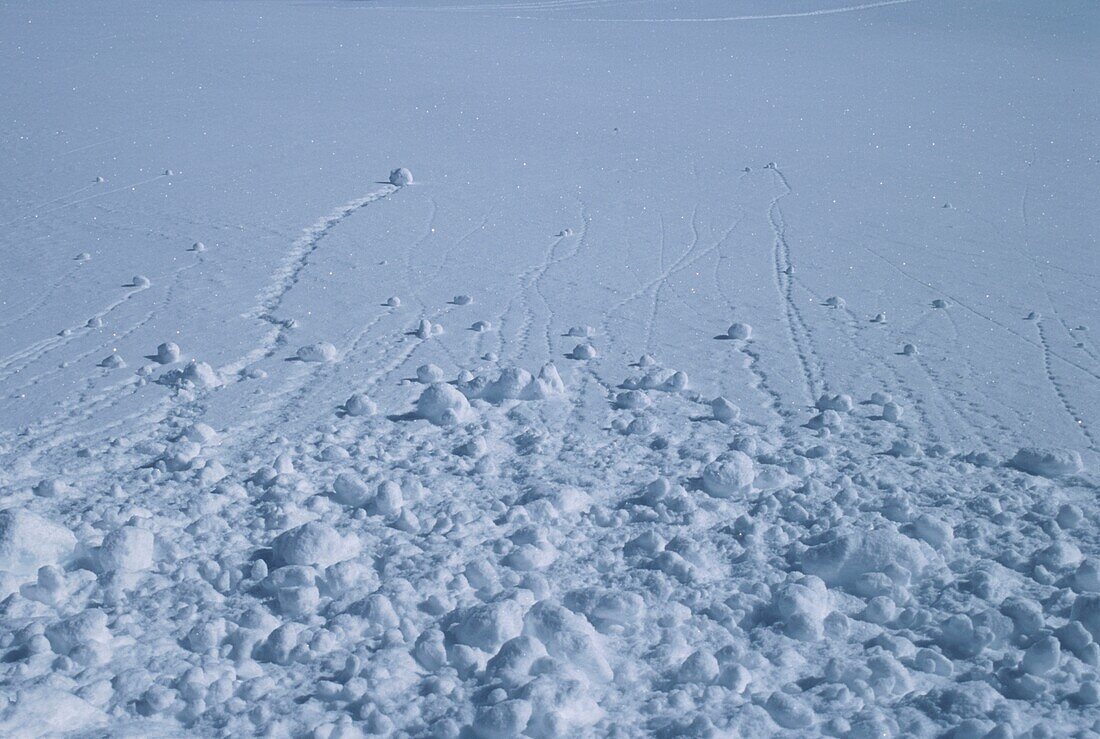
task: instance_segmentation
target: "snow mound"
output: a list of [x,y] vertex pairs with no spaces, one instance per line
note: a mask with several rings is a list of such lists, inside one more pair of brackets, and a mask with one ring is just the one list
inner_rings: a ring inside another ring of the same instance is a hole
[[337,351],[334,345],[328,342],[318,342],[313,344],[300,347],[297,351],[296,355],[298,359],[304,362],[317,363],[327,363],[335,361],[337,357]]
[[1084,469],[1083,463],[1079,453],[1075,450],[1063,449],[1050,449],[1029,447],[1020,449],[1008,462],[1011,467],[1036,476],[1053,477],[1076,474]]
[[40,567],[60,563],[73,554],[77,539],[68,529],[25,510],[7,509],[0,512],[0,570],[22,576],[34,574]]
[[416,412],[419,417],[439,426],[448,426],[463,422],[470,418],[472,411],[467,396],[451,385],[437,383],[429,386],[422,392],[416,403]]
[[706,465],[703,470],[702,477],[702,482],[704,490],[715,498],[729,498],[747,492],[751,489],[755,476],[754,464],[751,458],[743,452],[734,450],[724,454],[718,459]]
[[185,367],[168,371],[163,374],[157,379],[158,383],[178,389],[194,388],[199,389],[210,389],[221,386],[222,382],[215,371],[209,364],[192,359]]
[[314,566],[326,567],[354,557],[358,554],[360,545],[357,537],[353,534],[343,537],[331,526],[317,521],[311,521],[280,534],[271,544],[275,561],[281,565]]

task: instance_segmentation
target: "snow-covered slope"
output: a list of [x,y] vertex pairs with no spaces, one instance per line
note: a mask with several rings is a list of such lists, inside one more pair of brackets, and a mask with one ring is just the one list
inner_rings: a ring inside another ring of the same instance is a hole
[[1090,3],[800,0],[660,3],[624,0],[4,4],[0,8],[0,152],[0,566],[0,735],[80,731],[113,735],[712,736],[1057,736],[1100,731],[1100,508],[1097,503],[1100,413],[1100,259],[1100,164],[1092,124],[1100,118],[1097,9]]

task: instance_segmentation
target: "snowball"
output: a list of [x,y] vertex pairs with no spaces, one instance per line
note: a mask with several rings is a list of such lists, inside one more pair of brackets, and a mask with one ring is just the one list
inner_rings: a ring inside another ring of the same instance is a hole
[[440,426],[454,425],[463,421],[469,417],[471,413],[469,402],[464,394],[451,385],[437,383],[427,387],[420,396],[416,404],[416,411],[418,416]]
[[179,361],[181,353],[179,346],[172,342],[166,342],[161,344],[157,348],[156,361],[161,364],[169,364]]
[[374,401],[365,394],[359,394],[351,395],[345,402],[344,409],[349,416],[370,416],[377,412],[377,407]]
[[622,409],[643,409],[649,406],[651,402],[649,397],[643,392],[638,390],[629,390],[618,393],[615,399],[615,407]]
[[401,301],[399,297],[395,296],[392,296],[387,299],[386,304],[389,307],[400,307]]
[[1056,477],[1064,475],[1075,474],[1083,470],[1082,458],[1076,450],[1061,449],[1021,448],[1008,463],[1012,467],[1036,476]]
[[407,186],[413,182],[413,178],[409,169],[403,167],[392,170],[389,176],[389,182],[393,185],[399,187]]
[[883,403],[882,418],[887,421],[895,423],[899,421],[903,413],[903,408],[899,404],[892,402]]
[[819,397],[816,403],[816,408],[822,411],[830,410],[842,413],[850,412],[854,406],[852,398],[848,395],[844,394],[834,394],[826,393]]
[[949,307],[948,301],[941,299],[934,299],[931,304],[933,309],[945,309]]
[[584,343],[582,344],[578,344],[573,350],[571,356],[573,359],[580,360],[587,360],[594,359],[597,355],[595,348],[590,344]]
[[712,653],[703,648],[692,653],[681,665],[678,672],[678,677],[681,683],[711,684],[716,680],[719,674],[719,663]]
[[72,554],[76,545],[76,538],[69,530],[25,510],[9,509],[0,512],[0,570],[23,576],[34,574],[40,567],[60,563]]
[[919,353],[915,345],[910,343],[906,343],[902,348],[901,354],[908,356],[915,356]]
[[735,340],[749,340],[752,335],[752,329],[751,325],[745,323],[735,322],[729,326],[726,334],[728,339]]
[[776,724],[787,729],[805,729],[812,725],[815,719],[814,711],[806,702],[799,698],[777,690],[765,701],[765,708]]
[[584,338],[589,338],[595,335],[595,330],[589,326],[574,326],[568,330],[567,335],[571,337]]
[[483,320],[479,320],[472,324],[471,329],[476,332],[484,332],[489,331],[493,328],[491,322]]
[[356,556],[359,549],[359,541],[353,534],[343,538],[332,526],[315,521],[312,521],[287,531],[277,537],[272,544],[273,553],[277,562],[283,565],[313,565],[325,567]]
[[702,474],[703,488],[712,496],[718,498],[727,498],[750,490],[755,476],[753,460],[741,451],[731,451],[724,454],[718,459],[706,465]]
[[452,303],[459,306],[464,306],[472,304],[473,300],[471,296],[463,294],[454,296]]
[[206,252],[206,245],[202,242],[196,242],[191,246],[191,251],[196,252]]
[[96,553],[96,560],[101,572],[119,571],[124,572],[138,572],[148,569],[153,565],[155,537],[151,531],[134,526],[123,526],[107,535]]
[[113,353],[105,358],[99,363],[101,367],[112,369],[117,369],[124,368],[127,366],[125,361],[117,354]]
[[846,307],[846,302],[843,298],[836,296],[831,296],[824,301],[824,304],[828,307],[836,309],[840,309]]
[[886,323],[887,319],[885,313],[881,312],[875,315],[870,322],[879,324]]
[[424,384],[440,383],[444,381],[445,377],[444,371],[439,367],[433,364],[426,364],[417,368],[416,373],[417,380]]
[[392,481],[386,481],[380,484],[373,498],[369,500],[366,506],[369,512],[384,516],[394,516],[400,513],[404,504],[402,491],[399,485]]
[[151,281],[146,277],[141,275],[137,275],[132,278],[132,286],[138,288],[147,288],[151,285]]
[[337,350],[331,343],[325,342],[319,342],[298,348],[297,355],[298,359],[304,362],[326,363],[335,361],[337,354]]
[[338,475],[333,484],[334,499],[345,505],[354,506],[361,506],[370,498],[371,494],[369,486],[353,473],[343,473]]

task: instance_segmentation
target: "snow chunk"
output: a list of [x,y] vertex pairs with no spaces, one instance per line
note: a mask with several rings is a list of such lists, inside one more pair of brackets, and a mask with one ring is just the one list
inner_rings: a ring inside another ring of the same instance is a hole
[[570,356],[576,360],[590,360],[596,358],[597,354],[596,349],[589,343],[583,343],[575,346]]
[[20,692],[12,696],[12,702],[0,712],[0,734],[11,737],[38,735],[57,735],[75,733],[102,727],[109,720],[105,713],[88,702],[66,691],[42,685],[33,689]]
[[171,364],[179,361],[181,354],[180,347],[173,342],[166,342],[161,344],[157,348],[156,361],[161,364]]
[[27,511],[14,509],[0,511],[0,570],[22,576],[34,574],[41,566],[57,564],[72,554],[76,545],[76,538],[69,530]]
[[732,423],[738,420],[741,412],[739,407],[724,397],[720,396],[711,401],[711,408],[713,417],[717,420],[724,423]]
[[135,526],[123,526],[107,535],[96,553],[96,560],[101,572],[139,572],[148,569],[153,566],[155,537],[151,531]]
[[1083,462],[1078,452],[1074,450],[1062,449],[1022,448],[1016,454],[1008,463],[1011,467],[1036,476],[1055,477],[1066,475],[1075,474],[1083,470]]
[[430,385],[424,390],[417,401],[416,408],[417,415],[436,425],[443,426],[453,425],[465,421],[471,414],[471,409],[466,396],[453,386],[440,383]]
[[706,465],[702,473],[703,489],[712,496],[718,498],[728,498],[750,490],[755,476],[753,460],[741,451],[731,451],[724,454],[718,459]]
[[443,370],[436,365],[429,363],[418,367],[416,371],[416,375],[418,382],[425,384],[442,383],[445,379],[445,375]]
[[369,416],[374,415],[377,411],[377,406],[375,402],[369,398],[366,394],[359,393],[351,396],[345,401],[344,408],[346,413],[350,416]]
[[208,389],[220,386],[222,382],[213,368],[205,362],[199,362],[195,360],[191,360],[186,367],[165,372],[157,381],[158,383],[179,389],[190,387],[202,389]]
[[472,607],[461,613],[457,624],[452,631],[452,635],[457,643],[477,648],[487,652],[495,653],[498,647],[506,641],[519,635],[523,627],[523,609],[515,600],[505,600]]
[[848,395],[844,394],[834,394],[826,393],[819,397],[816,403],[816,408],[822,411],[830,410],[842,413],[850,412],[854,406],[852,398]]
[[409,169],[401,167],[391,171],[389,178],[389,182],[393,185],[399,187],[407,186],[413,182],[413,177]]
[[521,735],[526,728],[532,713],[532,706],[528,701],[520,699],[511,699],[489,706],[484,706],[478,709],[473,726],[474,731],[478,737],[485,739],[509,739]]
[[613,672],[605,656],[597,632],[585,618],[574,613],[553,601],[543,600],[533,606],[524,621],[524,633],[539,639],[545,646],[550,655],[571,664],[595,680],[602,682],[612,680]]
[[337,350],[333,344],[326,342],[319,342],[298,348],[297,355],[298,359],[304,362],[324,363],[336,361],[337,355]]
[[866,532],[852,531],[836,534],[829,541],[809,547],[802,556],[801,567],[803,572],[818,576],[829,586],[843,586],[853,584],[862,574],[883,572],[900,576],[899,568],[903,569],[916,578],[930,562],[925,550],[919,543],[893,530],[884,528]]
[[324,567],[352,558],[359,553],[359,541],[352,533],[343,538],[332,526],[316,521],[312,521],[287,531],[277,537],[273,542],[272,547],[276,561],[282,565],[313,565]]

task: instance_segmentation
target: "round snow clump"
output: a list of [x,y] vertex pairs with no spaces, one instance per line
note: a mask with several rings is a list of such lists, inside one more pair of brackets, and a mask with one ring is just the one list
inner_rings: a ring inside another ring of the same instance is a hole
[[275,559],[280,565],[294,565],[327,567],[338,562],[354,557],[358,553],[359,545],[355,536],[342,537],[333,527],[316,521],[312,521],[282,533],[274,540],[272,547]]
[[453,299],[453,304],[463,306],[471,304],[473,301],[472,297],[468,295],[463,294],[461,295],[456,295]]
[[413,177],[409,169],[403,167],[392,170],[389,176],[389,182],[393,185],[399,187],[407,186],[413,182]]
[[871,320],[872,323],[880,323],[878,324],[886,323],[886,313],[880,312],[875,315]]
[[100,366],[109,369],[115,369],[124,368],[127,366],[125,361],[117,354],[112,354],[100,361]]
[[481,320],[472,324],[471,329],[476,332],[484,332],[488,331],[492,329],[492,325],[489,321]]
[[427,387],[417,401],[416,410],[418,415],[432,423],[439,426],[453,425],[462,421],[468,417],[471,411],[469,403],[465,395],[451,385],[439,383]]
[[358,393],[349,397],[345,404],[345,410],[349,416],[368,416],[372,415],[377,411],[377,407],[374,401],[369,398],[366,394]]
[[1083,470],[1083,463],[1079,453],[1074,450],[1058,449],[1021,448],[1008,463],[1011,467],[1038,476],[1055,477],[1065,475],[1075,474]]
[[105,178],[102,176],[97,176],[94,181],[97,184],[101,184],[105,182]]
[[132,286],[139,288],[148,288],[152,282],[147,277],[140,275],[135,275],[132,279]]
[[424,384],[440,383],[444,381],[445,377],[444,371],[436,365],[432,364],[426,364],[417,368],[416,372],[417,380]]
[[591,344],[585,343],[583,344],[578,344],[574,349],[571,355],[573,359],[580,360],[587,360],[594,359],[597,355],[595,348]]
[[933,309],[945,309],[949,307],[949,303],[943,299],[934,299],[931,304]]
[[852,398],[848,395],[844,394],[835,394],[827,393],[820,396],[816,403],[816,407],[821,411],[830,410],[847,413],[851,411],[854,406]]
[[82,252],[75,257],[75,261],[85,262],[86,261],[90,261],[91,257],[90,253]]
[[903,346],[902,350],[902,354],[908,356],[914,356],[918,354],[917,348],[912,343],[908,343]]
[[570,328],[566,335],[577,338],[585,338],[592,337],[595,333],[594,329],[589,326],[575,326]]
[[192,246],[190,250],[194,252],[206,252],[206,247],[203,242],[195,242]]
[[156,361],[161,364],[168,364],[178,362],[180,358],[181,352],[179,346],[173,342],[166,342],[159,345],[157,349]]
[[386,300],[386,305],[390,307],[400,307],[401,301],[399,297],[395,296],[391,296]]
[[96,559],[101,572],[138,572],[148,569],[152,566],[154,557],[154,536],[152,532],[135,526],[124,526],[107,535],[96,554]]
[[76,545],[76,538],[69,530],[25,510],[9,509],[0,512],[0,570],[17,575],[32,575],[41,567],[58,563],[71,555]]
[[727,338],[734,340],[749,340],[752,335],[752,328],[749,324],[737,322],[730,325],[727,331]]
[[882,417],[884,420],[895,423],[899,421],[903,413],[903,407],[894,402],[888,402],[883,404]]
[[331,343],[325,342],[319,342],[302,347],[298,349],[297,354],[298,359],[304,362],[326,363],[335,361],[337,354],[337,350]]
[[838,296],[831,296],[824,301],[824,304],[828,307],[836,309],[840,309],[846,307],[846,301],[842,298]]
[[711,407],[713,415],[715,419],[724,423],[730,423],[738,420],[741,412],[739,407],[724,397],[720,396],[711,401]]
[[642,409],[648,407],[651,403],[650,399],[644,392],[637,390],[628,390],[617,394],[615,401],[615,407],[622,409]]
[[755,476],[753,460],[741,451],[730,451],[708,465],[704,468],[702,476],[704,489],[713,497],[726,498],[748,491],[751,487]]

